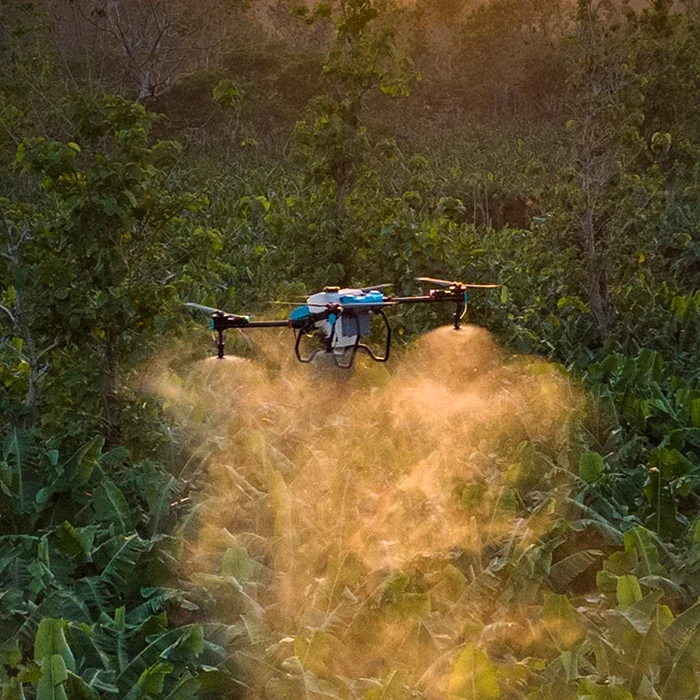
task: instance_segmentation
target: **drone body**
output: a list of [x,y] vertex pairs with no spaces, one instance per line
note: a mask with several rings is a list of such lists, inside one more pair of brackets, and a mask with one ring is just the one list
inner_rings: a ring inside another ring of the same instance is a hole
[[[275,321],[251,321],[249,317],[230,314],[220,310],[191,303],[186,305],[212,314],[211,329],[215,332],[218,358],[224,358],[224,333],[226,329],[273,328],[289,327],[295,331],[295,355],[300,362],[309,363],[320,352],[329,353],[337,367],[348,369],[352,367],[358,350],[364,352],[374,361],[385,362],[389,359],[391,344],[391,326],[384,310],[389,307],[405,304],[434,303],[455,303],[454,328],[458,331],[468,303],[467,288],[494,288],[500,285],[477,285],[418,277],[418,281],[439,285],[426,295],[404,297],[386,296],[379,290],[391,286],[387,284],[355,289],[341,289],[337,287],[326,287],[323,291],[309,296],[305,304],[299,306],[292,311],[287,320]],[[383,322],[386,334],[383,354],[377,355],[362,339],[370,334],[371,315],[379,316]],[[302,354],[301,346],[302,338],[315,335],[321,342],[319,347],[306,356]]]
[[[334,307],[353,307],[354,313],[329,314],[329,317],[316,322],[316,328],[327,338],[331,340],[331,348],[338,351],[354,346],[358,336],[365,336],[370,334],[370,315],[373,310],[385,303],[384,295],[377,290],[346,289],[341,290],[335,287],[326,287],[323,292],[314,294],[309,297],[306,305],[298,307],[290,315],[290,319],[303,318],[311,312]],[[364,304],[367,310],[363,309]]]

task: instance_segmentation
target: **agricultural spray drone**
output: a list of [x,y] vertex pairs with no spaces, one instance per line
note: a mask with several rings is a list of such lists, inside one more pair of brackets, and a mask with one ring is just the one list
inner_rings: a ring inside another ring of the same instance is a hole
[[[454,327],[458,331],[468,305],[468,288],[489,289],[500,286],[492,284],[468,284],[429,278],[417,278],[418,282],[435,285],[426,295],[402,297],[396,296],[385,296],[380,290],[393,285],[385,284],[355,289],[341,289],[337,287],[325,287],[323,291],[309,296],[305,304],[299,306],[291,312],[286,320],[253,321],[247,316],[232,314],[213,308],[193,303],[186,303],[190,307],[211,314],[211,328],[215,335],[218,358],[224,359],[224,332],[229,329],[278,328],[293,328],[295,335],[295,355],[300,362],[309,364],[319,352],[329,353],[338,368],[347,369],[352,368],[358,349],[377,362],[386,362],[390,355],[392,330],[384,309],[404,304],[451,303],[455,304]],[[362,339],[370,334],[370,322],[372,314],[381,317],[386,331],[383,354],[377,355]],[[320,341],[320,347],[303,356],[301,342],[305,336],[316,336]]]

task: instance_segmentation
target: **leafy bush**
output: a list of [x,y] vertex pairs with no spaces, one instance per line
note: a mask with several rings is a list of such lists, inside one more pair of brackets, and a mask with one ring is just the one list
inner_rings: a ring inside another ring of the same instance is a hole
[[183,484],[146,462],[124,472],[125,453],[122,448],[102,453],[103,437],[95,437],[66,460],[57,449],[46,449],[30,434],[16,429],[5,438],[0,466],[0,656],[3,697],[70,698],[128,697],[133,698],[223,697],[233,686],[225,663],[227,631],[199,623],[207,604],[207,594],[183,582],[179,574],[182,533],[176,521]]

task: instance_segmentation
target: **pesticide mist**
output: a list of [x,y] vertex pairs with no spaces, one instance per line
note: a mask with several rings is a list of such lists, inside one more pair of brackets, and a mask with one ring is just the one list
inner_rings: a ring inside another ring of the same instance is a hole
[[574,430],[581,410],[581,399],[559,368],[532,357],[503,358],[488,332],[469,325],[458,332],[445,327],[424,335],[405,355],[386,366],[362,363],[353,374],[297,365],[279,338],[259,347],[259,360],[202,361],[178,377],[170,368],[162,373],[157,390],[188,436],[191,451],[205,461],[198,505],[188,531],[191,546],[185,557],[189,578],[226,613],[214,622],[226,626],[231,655],[245,681],[242,698],[403,698],[418,690],[425,698],[500,697],[491,658],[517,659],[525,681],[529,651],[543,640],[562,649],[581,638],[574,608],[552,611],[564,596],[541,592],[543,539],[549,563],[559,542],[551,532],[569,494],[572,464],[578,459]]

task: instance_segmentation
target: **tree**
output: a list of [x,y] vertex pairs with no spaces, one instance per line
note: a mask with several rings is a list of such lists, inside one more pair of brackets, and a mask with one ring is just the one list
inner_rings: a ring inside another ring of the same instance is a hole
[[[348,283],[353,275],[353,258],[365,234],[360,234],[350,225],[347,206],[353,187],[357,184],[361,162],[371,147],[363,117],[368,101],[386,95],[392,97],[408,95],[408,85],[415,76],[411,61],[399,52],[394,42],[393,31],[387,27],[377,28],[378,11],[373,0],[341,0],[338,7],[335,38],[324,65],[323,70],[329,90],[310,102],[305,119],[297,123],[295,133],[298,154],[305,170],[307,180],[314,188],[314,202],[322,201],[325,214],[320,246],[314,240],[315,255],[324,254],[324,266],[340,284]],[[331,11],[331,7],[319,5],[315,12],[315,18],[324,19]]]
[[645,78],[636,69],[628,25],[612,3],[595,3],[590,0],[579,0],[571,53],[575,63],[569,74],[568,130],[573,159],[567,175],[572,185],[566,189],[572,222],[585,264],[584,286],[599,339],[604,341],[610,332],[612,307],[610,288],[615,276],[629,256],[629,247],[625,241],[627,232],[639,223],[641,216],[659,195],[654,173],[638,168],[639,158],[647,147],[639,129],[644,120],[643,106]]
[[658,169],[665,192],[665,209],[654,261],[662,263],[665,273],[670,268],[689,275],[685,281],[690,290],[698,287],[697,247],[694,243],[699,197],[696,166],[700,152],[700,105],[697,87],[700,71],[698,35],[700,31],[700,16],[692,3],[676,9],[669,0],[657,0],[637,16],[632,16],[635,26],[635,51],[640,72],[645,76],[642,135],[648,145],[641,162],[642,167]]
[[[60,334],[53,339],[44,329],[47,295],[35,282],[39,269],[50,264],[48,259],[41,260],[43,253],[41,243],[42,214],[34,211],[29,207],[16,206],[7,199],[0,201],[0,269],[3,279],[7,281],[1,292],[0,312],[3,316],[0,326],[7,341],[2,344],[3,351],[0,363],[0,375],[5,375],[3,383],[8,391],[9,401],[2,407],[8,416],[20,424],[32,424],[36,418],[39,381],[48,370],[51,352],[61,343]],[[20,407],[18,412],[13,411],[12,394],[18,394],[14,401]]]
[[161,141],[151,144],[150,133],[155,118],[142,106],[111,96],[90,104],[78,104],[75,114],[76,141],[64,142],[41,138],[25,139],[17,153],[18,166],[38,177],[44,194],[45,221],[41,239],[44,261],[34,272],[33,284],[46,290],[49,315],[46,323],[54,324],[64,336],[70,362],[83,362],[94,357],[93,364],[85,365],[88,375],[93,372],[101,409],[103,431],[109,443],[118,441],[120,426],[120,366],[143,353],[150,340],[165,329],[178,301],[176,282],[186,275],[197,276],[197,264],[220,245],[218,232],[191,228],[182,219],[186,211],[198,211],[206,202],[204,197],[175,191],[168,179],[181,150],[176,142]]
[[224,51],[230,48],[230,37],[242,10],[246,4],[245,0],[210,0],[193,4],[180,0],[75,0],[69,13],[70,17],[62,17],[61,7],[53,8],[53,14],[64,35],[70,37],[69,56],[79,56],[82,50],[88,50],[90,61],[96,62],[101,58],[95,44],[104,39],[102,60],[106,59],[121,69],[122,94],[138,101],[145,101],[167,92],[178,82],[202,69],[218,68]]

